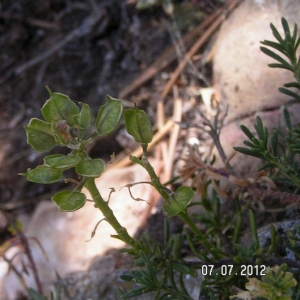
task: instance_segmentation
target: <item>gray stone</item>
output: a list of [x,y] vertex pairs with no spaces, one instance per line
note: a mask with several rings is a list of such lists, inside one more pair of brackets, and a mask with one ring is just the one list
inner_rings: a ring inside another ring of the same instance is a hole
[[[279,243],[280,249],[277,249],[281,255],[293,261],[298,261],[293,251],[286,247],[289,238],[288,233],[293,234],[291,235],[299,239],[299,235],[296,232],[296,228],[300,226],[300,220],[289,220],[287,221],[278,222],[271,224],[267,225],[257,230],[258,236],[259,244],[262,249],[267,250],[271,243],[271,225],[275,227],[276,234],[279,238]],[[251,233],[246,233],[239,241],[244,247],[248,248],[255,242]]]

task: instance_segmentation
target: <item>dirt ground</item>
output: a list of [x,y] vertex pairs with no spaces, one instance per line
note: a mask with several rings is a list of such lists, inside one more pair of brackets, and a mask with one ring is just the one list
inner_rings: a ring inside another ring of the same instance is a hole
[[[41,117],[40,108],[48,97],[45,87],[47,85],[54,91],[69,95],[71,99],[88,103],[95,113],[104,102],[106,93],[115,97],[148,66],[173,42],[170,33],[171,20],[160,6],[141,11],[122,0],[114,0],[82,1],[54,0],[39,1],[21,0],[11,1],[5,0],[0,3],[0,211],[11,213],[28,212],[32,211],[40,197],[63,186],[64,182],[49,186],[30,183],[23,177],[17,174],[42,163],[42,156],[27,145],[24,128],[32,117]],[[147,92],[138,90],[133,98],[140,97],[145,100],[140,102],[141,107],[154,112],[156,105],[157,88],[152,80],[146,88]],[[121,151],[122,147],[115,142],[113,137],[104,142],[100,139],[91,150],[94,155],[106,155]],[[175,1],[180,8],[183,4],[195,5],[202,17],[216,8],[217,4],[212,5],[212,1]]]

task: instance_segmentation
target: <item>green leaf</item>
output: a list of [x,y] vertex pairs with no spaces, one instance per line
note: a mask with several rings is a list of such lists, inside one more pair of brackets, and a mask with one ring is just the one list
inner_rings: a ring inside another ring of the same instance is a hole
[[127,293],[122,295],[124,298],[124,299],[128,299],[134,297],[142,295],[145,288],[145,286],[142,286],[137,289],[133,290],[132,290],[128,292]]
[[175,259],[180,260],[182,260],[182,255],[181,251],[182,247],[182,238],[181,234],[177,234],[175,235],[174,236],[174,241],[173,254],[175,258]]
[[193,278],[197,278],[198,277],[198,273],[197,270],[192,267],[190,269],[190,274]]
[[258,123],[254,125],[255,128],[257,133],[260,140],[261,141],[265,142],[265,139],[268,134],[267,132],[266,132],[261,119],[258,115],[256,119],[257,122]]
[[74,116],[74,122],[81,128],[88,129],[91,127],[92,123],[92,114],[89,105],[85,103],[82,103],[82,108],[79,114]]
[[167,245],[165,249],[166,256],[167,258],[170,254],[174,244],[174,238],[170,238],[167,242]]
[[286,45],[287,52],[287,56],[290,60],[293,65],[297,63],[297,59],[295,55],[294,46],[291,42],[287,42]]
[[242,153],[246,155],[256,157],[262,159],[264,159],[264,155],[258,151],[252,150],[247,148],[239,147],[233,147],[234,150],[238,152]]
[[293,70],[292,66],[280,56],[274,52],[270,50],[269,49],[264,47],[260,47],[261,51],[267,55],[281,63],[281,64],[287,68],[291,69],[292,70]]
[[271,145],[273,153],[275,157],[278,157],[278,130],[275,128],[273,132],[273,134],[271,138]]
[[283,38],[281,36],[275,26],[271,23],[270,26],[274,37],[278,40],[280,44],[283,44],[284,42]]
[[133,136],[136,141],[137,142],[143,144],[147,144],[151,142],[153,137],[153,134],[150,121],[148,115],[142,110],[140,110],[137,108],[133,109],[129,109],[125,110],[124,115],[125,124],[127,132],[131,135]]
[[41,152],[48,152],[56,146],[57,144],[52,134],[51,129],[51,124],[45,122],[41,120],[36,118],[32,118],[29,123],[25,128],[27,136],[27,143],[31,145],[34,150]]
[[300,90],[300,84],[296,82],[291,82],[284,84],[284,87],[292,87],[296,88]]
[[71,126],[75,125],[74,120],[74,116],[78,114],[79,110],[75,103],[71,101],[69,97],[63,94],[59,93],[56,93],[52,92],[47,86],[47,89],[50,95],[50,97],[43,106],[41,110],[42,113],[46,121],[50,123],[54,122],[55,123],[61,120],[66,120],[69,125]]
[[286,55],[286,52],[285,47],[284,47],[280,44],[276,42],[265,40],[263,41],[260,42],[260,43],[266,46],[272,47],[273,48],[277,50],[283,54]]
[[[295,46],[297,41],[298,27],[296,23],[294,26],[293,34],[291,38],[293,45]],[[295,52],[297,49],[298,48],[295,48]]]
[[163,207],[163,211],[170,217],[174,216],[180,213],[185,211],[192,200],[194,196],[194,193],[192,189],[186,186],[180,186],[175,192],[174,194],[169,197],[169,199],[164,202]]
[[79,175],[87,177],[99,177],[103,172],[105,168],[105,164],[103,160],[101,159],[90,159],[92,160],[87,160],[80,163],[76,166],[76,171]]
[[290,29],[288,23],[286,19],[282,17],[281,21],[285,34],[290,34]]
[[68,191],[63,191],[56,194],[50,199],[55,202],[61,212],[70,212],[75,211],[83,207],[86,201],[86,196],[82,193],[77,191],[73,191],[67,190]]
[[286,125],[289,130],[292,130],[292,125],[289,112],[286,107],[285,109],[284,107],[283,114],[284,112],[284,117]]
[[68,156],[60,154],[54,154],[44,158],[44,162],[49,165],[53,168],[63,169],[67,169],[73,167],[78,164],[81,160],[79,157],[70,155]]
[[190,268],[182,264],[176,263],[177,262],[172,262],[172,268],[176,271],[183,274],[189,274],[190,272]]
[[245,140],[245,141],[242,142],[247,146],[251,148],[256,149],[258,148],[257,145],[254,144],[250,142]]
[[103,136],[103,135],[107,135],[114,131],[118,125],[122,112],[122,102],[119,100],[111,97],[107,95],[106,98],[106,104],[102,106],[101,107],[98,113],[96,120],[96,126],[98,133],[99,134]]
[[[300,44],[300,37],[298,37],[297,41],[296,41],[294,46],[295,52],[296,52]],[[299,66],[299,61],[300,57],[298,57],[298,64]]]
[[267,65],[271,68],[279,68],[288,70],[294,72],[294,70],[289,64],[288,66],[280,64],[275,63],[271,63]]
[[285,88],[279,88],[279,91],[282,93],[292,97],[298,100],[300,100],[300,95],[297,94]]
[[28,181],[44,184],[48,184],[56,182],[60,180],[63,174],[61,170],[52,168],[48,166],[42,165],[34,169],[26,171],[28,172],[23,175],[26,175]]
[[265,126],[264,131],[264,133],[262,142],[262,146],[263,146],[265,150],[267,150],[268,140],[268,130]]
[[248,250],[239,244],[235,244],[235,248],[236,248],[240,255],[241,256],[246,258],[248,257],[250,253],[249,254],[249,250]]
[[251,141],[255,138],[254,136],[251,132],[246,126],[242,125],[240,127],[241,129],[244,133]]

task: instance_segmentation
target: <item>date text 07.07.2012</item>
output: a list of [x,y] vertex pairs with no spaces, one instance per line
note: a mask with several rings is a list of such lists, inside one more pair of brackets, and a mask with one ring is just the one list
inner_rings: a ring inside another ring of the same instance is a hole
[[207,264],[201,266],[200,271],[203,276],[209,276],[213,274],[217,275],[221,274],[223,276],[231,275],[233,274],[243,276],[264,276],[266,271],[266,266],[264,265],[229,265],[231,264],[226,265],[222,265],[217,267],[213,265]]

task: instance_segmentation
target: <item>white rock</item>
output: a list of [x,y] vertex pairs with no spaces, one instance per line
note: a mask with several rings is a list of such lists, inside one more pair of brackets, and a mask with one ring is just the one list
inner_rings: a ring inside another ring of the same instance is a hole
[[285,17],[289,23],[292,31],[296,21],[298,24],[300,19],[299,0],[289,0],[285,1],[277,0],[266,0],[262,1],[244,0],[223,23],[217,39],[214,61],[214,78],[215,86],[220,96],[221,103],[229,106],[229,111],[226,122],[251,115],[257,111],[262,111],[268,109],[273,109],[290,100],[291,98],[282,94],[277,90],[285,83],[294,81],[293,74],[287,70],[279,69],[270,69],[267,64],[277,62],[260,51],[260,41],[267,40],[276,41],[270,28],[270,23],[274,24],[281,34],[283,34],[281,22],[281,18]]

